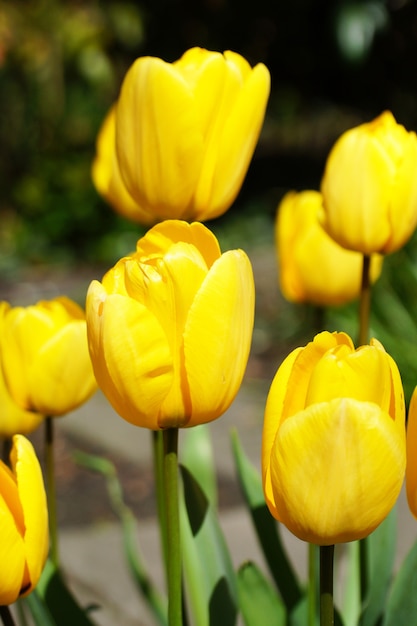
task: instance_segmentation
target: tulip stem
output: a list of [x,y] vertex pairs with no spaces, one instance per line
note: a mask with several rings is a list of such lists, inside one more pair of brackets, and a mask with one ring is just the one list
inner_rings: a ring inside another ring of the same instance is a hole
[[168,606],[168,626],[182,626],[182,583],[179,516],[178,485],[178,429],[172,428],[163,431],[164,451],[164,485],[167,540]]
[[309,572],[308,583],[308,622],[309,626],[315,626],[316,622],[316,610],[317,608],[316,603],[318,584],[318,546],[309,542],[308,547],[308,568]]
[[167,575],[167,531],[166,518],[164,482],[164,443],[162,431],[158,430],[159,431],[152,431],[153,457],[154,463],[154,472],[156,487],[156,494],[158,521],[163,561],[165,565],[165,572]]
[[58,570],[59,564],[57,526],[56,495],[54,459],[54,431],[53,418],[46,416],[45,423],[45,456],[47,492],[48,511],[49,523],[50,540],[51,546],[50,551],[51,561]]
[[333,626],[334,624],[333,582],[333,571],[334,545],[328,546],[320,546],[320,626]]
[[9,606],[5,605],[4,606],[0,606],[0,616],[2,620],[4,626],[15,626],[15,622],[9,608]]
[[362,277],[361,284],[360,299],[359,322],[359,345],[364,345],[368,343],[370,313],[371,293],[370,266],[371,256],[364,254],[363,256]]

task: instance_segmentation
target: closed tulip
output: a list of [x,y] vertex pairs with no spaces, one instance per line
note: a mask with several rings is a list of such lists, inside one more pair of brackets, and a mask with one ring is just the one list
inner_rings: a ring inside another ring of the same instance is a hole
[[[281,290],[285,298],[293,302],[307,302],[319,305],[340,305],[359,297],[362,268],[362,254],[341,248],[321,227],[318,218],[322,205],[322,198],[320,192],[307,190],[299,193],[291,191],[284,196],[278,208],[275,229],[275,237]],[[380,274],[383,258],[374,254],[371,266],[371,278],[374,282]]]
[[324,208],[322,223],[329,235],[343,247],[366,254],[394,252],[404,245],[414,232],[417,224],[417,138],[415,132],[409,132],[401,125],[396,122],[392,114],[386,111],[374,120],[351,129],[344,133],[335,144],[328,157],[321,186]]
[[273,516],[287,526],[292,533],[303,540],[320,545],[329,545],[363,538],[372,532],[388,514],[400,493],[405,471],[405,412],[402,386],[397,366],[376,340],[356,350],[347,334],[322,332],[305,347],[296,349],[284,360],[273,381],[267,400],[263,433],[262,458],[263,483],[266,502]]
[[251,68],[247,61],[237,53],[227,51],[223,54],[193,47],[172,64],[153,57],[143,57],[136,60],[126,75],[116,107],[115,129],[116,141],[116,158],[112,158],[113,143],[111,115],[103,127],[98,142],[98,153],[93,172],[97,187],[120,211],[124,206],[126,215],[145,223],[174,218],[200,221],[214,218],[225,212],[235,200],[245,176],[257,142],[263,121],[270,87],[269,71],[262,63]]
[[407,457],[406,480],[406,488],[407,498],[410,510],[413,516],[417,518],[417,434],[417,388],[415,388],[410,401],[407,424]]
[[200,223],[188,224],[182,221],[168,220],[152,228],[137,244],[136,253],[122,259],[106,274],[101,282],[93,281],[87,293],[87,326],[91,358],[98,383],[114,408],[128,422],[151,429],[192,426],[214,420],[228,408],[237,393],[245,370],[251,342],[254,311],[254,285],[250,262],[242,250],[233,250],[221,254],[217,240],[211,232]]
[[0,561],[2,565],[0,572],[0,605],[7,605],[13,603],[20,597],[28,595],[36,586],[42,572],[48,552],[48,520],[46,498],[40,466],[31,444],[23,435],[14,435],[10,458],[11,470],[0,460]]
[[13,399],[22,409],[38,412],[46,416],[57,416],[62,415],[78,407],[88,399],[97,388],[88,351],[85,313],[76,303],[64,296],[48,301],[41,301],[34,305],[26,307],[15,307],[5,306],[1,323],[2,331],[0,339],[1,358],[6,384]]

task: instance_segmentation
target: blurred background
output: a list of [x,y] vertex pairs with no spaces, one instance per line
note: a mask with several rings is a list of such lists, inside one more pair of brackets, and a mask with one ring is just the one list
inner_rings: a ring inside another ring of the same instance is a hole
[[[96,134],[107,110],[117,96],[124,73],[137,56],[154,55],[171,62],[188,48],[197,45],[215,50],[234,49],[254,64],[263,61],[272,73],[272,91],[263,132],[241,194],[228,214],[209,224],[225,245],[273,251],[273,225],[277,204],[287,189],[318,188],[328,150],[345,129],[373,118],[387,108],[409,130],[417,130],[417,2],[413,0],[258,0],[249,4],[236,0],[144,0],[135,2],[111,0],[0,0],[0,284],[12,283],[29,268],[107,267],[133,247],[141,228],[116,215],[97,195],[91,183],[90,170],[95,148]],[[417,382],[416,352],[417,344],[417,253],[414,239],[405,249],[387,259],[383,276],[374,290],[374,332],[382,334],[387,347],[401,362],[408,390]],[[272,340],[265,340],[264,327],[285,346],[311,336],[316,313],[307,307],[285,307],[279,322],[267,298],[278,290],[275,274],[261,295],[264,316],[258,323],[259,351],[267,352]],[[325,326],[350,329],[357,309],[346,307],[329,312]]]

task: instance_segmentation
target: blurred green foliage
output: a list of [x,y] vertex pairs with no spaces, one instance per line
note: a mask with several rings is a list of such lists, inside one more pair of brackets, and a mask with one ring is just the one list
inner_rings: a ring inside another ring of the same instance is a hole
[[[115,214],[95,193],[90,176],[97,132],[108,108],[116,98],[125,72],[136,57],[149,54],[173,61],[194,44],[216,50],[234,49],[254,64],[262,60],[272,73],[272,90],[264,130],[241,193],[231,211],[210,225],[225,246],[273,246],[272,226],[278,201],[288,189],[318,188],[328,150],[343,131],[388,109],[409,129],[417,130],[417,86],[415,80],[415,60],[417,56],[417,0],[258,0],[252,4],[237,0],[0,0],[0,270],[2,278],[13,277],[18,267],[63,263],[110,264],[131,249],[142,229]],[[417,263],[415,238],[404,251],[387,260],[383,276],[375,290],[375,332],[410,372],[407,391],[417,376],[416,358],[399,337],[403,328],[414,346],[417,342],[416,307]],[[282,307],[279,325],[275,320],[275,311],[267,321],[272,338],[286,345],[309,335],[317,322],[316,312],[309,308]],[[327,320],[336,328],[354,329],[355,307],[332,312]]]

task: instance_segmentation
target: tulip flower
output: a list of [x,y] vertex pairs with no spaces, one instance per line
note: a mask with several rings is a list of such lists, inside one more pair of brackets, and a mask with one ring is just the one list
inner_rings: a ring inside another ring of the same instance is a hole
[[10,458],[11,470],[0,460],[0,525],[1,529],[0,554],[1,569],[0,576],[0,605],[7,605],[13,603],[20,597],[28,595],[35,587],[41,575],[48,551],[48,521],[46,499],[41,470],[31,443],[23,435],[14,435]]
[[34,305],[26,307],[11,307],[5,303],[1,322],[2,333],[0,339],[1,360],[6,384],[12,398],[23,410],[38,412],[48,417],[62,415],[78,407],[88,399],[97,388],[88,351],[85,314],[76,303],[65,297],[60,297],[49,301],[41,301]]
[[[275,236],[281,291],[286,299],[293,302],[307,302],[318,305],[340,305],[359,297],[361,283],[362,263],[362,254],[341,248],[324,230],[317,219],[322,207],[322,198],[319,192],[310,190],[298,193],[291,191],[284,196],[278,207],[275,229]],[[374,254],[371,269],[371,278],[374,282],[380,274],[383,258]]]
[[393,507],[402,487],[405,469],[405,411],[402,384],[396,364],[376,340],[356,350],[347,334],[322,332],[305,347],[294,350],[284,361],[274,377],[267,401],[263,433],[262,464],[264,495],[271,514],[301,539],[321,546],[364,538],[376,528]]
[[404,245],[414,232],[417,224],[417,138],[415,132],[407,132],[405,128],[396,122],[392,114],[386,111],[374,120],[351,129],[344,133],[335,144],[328,157],[321,186],[324,209],[321,220],[324,227],[331,237],[343,247],[366,254],[394,252]]
[[413,516],[417,518],[417,458],[416,454],[417,446],[417,386],[412,395],[409,407],[407,426],[407,456],[406,479],[406,488],[407,498],[410,510]]
[[245,370],[251,342],[254,311],[254,284],[250,262],[242,250],[232,250],[222,254],[215,236],[203,224],[169,220],[152,228],[137,244],[136,253],[122,259],[106,274],[101,282],[93,281],[87,293],[87,327],[90,352],[97,382],[116,411],[128,422],[154,430],[198,425],[218,418],[228,407],[237,393]]
[[143,57],[136,60],[126,75],[116,107],[115,131],[116,139],[116,158],[112,158],[112,121],[108,119],[101,132],[98,143],[98,154],[94,167],[94,179],[99,190],[124,214],[145,223],[174,218],[203,221],[223,214],[235,200],[244,179],[260,133],[270,89],[270,77],[267,68],[261,63],[252,68],[239,54],[227,50],[224,54],[193,47],[172,64],[153,57]]

